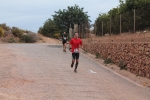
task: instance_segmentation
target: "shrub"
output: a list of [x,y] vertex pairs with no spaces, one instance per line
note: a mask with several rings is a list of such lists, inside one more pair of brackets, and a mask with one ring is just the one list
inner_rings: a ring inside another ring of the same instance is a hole
[[13,27],[12,30],[12,34],[17,37],[21,37],[23,35],[23,31],[20,29],[16,27]]
[[11,28],[7,26],[5,25],[7,24],[0,24],[0,27],[7,31],[11,30]]
[[128,65],[126,64],[122,61],[120,61],[119,64],[120,70],[127,70],[126,66]]
[[21,42],[30,43],[32,43],[37,42],[38,38],[37,34],[33,33],[29,33],[29,34],[21,36]]
[[107,59],[105,59],[104,62],[106,64],[112,63],[111,59],[109,58]]
[[9,43],[15,43],[16,41],[12,38],[10,38],[6,41]]
[[88,53],[88,51],[86,50],[84,50],[84,53]]
[[30,39],[28,35],[23,35],[22,37],[21,35],[20,42],[22,42],[29,43]]
[[2,27],[0,27],[0,36],[1,38],[4,34],[4,31]]
[[30,34],[28,34],[30,38],[31,36],[31,43],[37,42],[38,40],[38,35],[35,33],[29,33]]
[[59,39],[60,37],[60,33],[55,33],[54,36],[54,38]]
[[101,57],[99,53],[96,53],[96,58],[100,58]]

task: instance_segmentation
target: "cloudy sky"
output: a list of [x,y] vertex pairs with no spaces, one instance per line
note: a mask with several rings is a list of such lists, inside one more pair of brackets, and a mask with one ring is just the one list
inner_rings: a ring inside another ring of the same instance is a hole
[[103,13],[107,12],[111,9],[118,6],[119,4],[119,0],[0,0],[0,23],[5,23],[9,26],[11,27],[14,26],[18,27],[22,29],[26,29],[32,31],[37,32],[37,31],[41,25],[42,26],[45,21],[49,18],[52,18],[52,16],[50,16],[54,14],[54,11],[58,11],[60,9],[66,9],[68,5],[69,6],[72,6],[76,4],[80,6],[78,7],[84,7],[84,11],[88,11],[88,15],[91,16],[90,18],[92,22],[90,23],[94,23],[95,19],[98,17],[99,13]]

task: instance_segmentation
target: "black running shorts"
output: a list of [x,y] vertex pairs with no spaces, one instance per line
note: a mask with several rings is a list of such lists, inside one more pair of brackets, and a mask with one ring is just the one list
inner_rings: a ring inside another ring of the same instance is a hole
[[75,60],[79,59],[79,53],[72,53],[72,59]]
[[64,40],[62,41],[63,45],[67,43],[67,42],[68,41]]

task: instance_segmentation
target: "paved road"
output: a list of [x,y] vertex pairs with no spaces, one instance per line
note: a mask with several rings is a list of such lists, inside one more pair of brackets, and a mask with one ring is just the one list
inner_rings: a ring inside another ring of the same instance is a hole
[[93,61],[82,55],[81,54],[79,67],[78,69],[78,73],[74,73],[72,68],[70,67],[71,55],[69,51],[66,53],[62,52],[62,46],[58,45],[38,44],[2,44],[0,47],[4,47],[11,51],[10,57],[6,58],[5,62],[3,64],[3,68],[0,72],[0,100],[150,100],[150,89],[143,87],[137,85],[127,80],[100,66]]

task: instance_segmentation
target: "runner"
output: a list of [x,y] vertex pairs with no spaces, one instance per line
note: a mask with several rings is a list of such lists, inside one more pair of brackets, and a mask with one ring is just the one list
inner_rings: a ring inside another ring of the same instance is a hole
[[72,53],[72,61],[71,68],[73,68],[75,60],[76,62],[74,72],[78,73],[77,72],[77,68],[79,63],[79,48],[81,47],[82,49],[82,41],[79,37],[78,39],[78,33],[76,32],[75,31],[74,38],[72,38],[69,45],[69,49]]
[[62,35],[62,39],[63,47],[63,51],[66,52],[66,44],[68,37],[65,31]]

